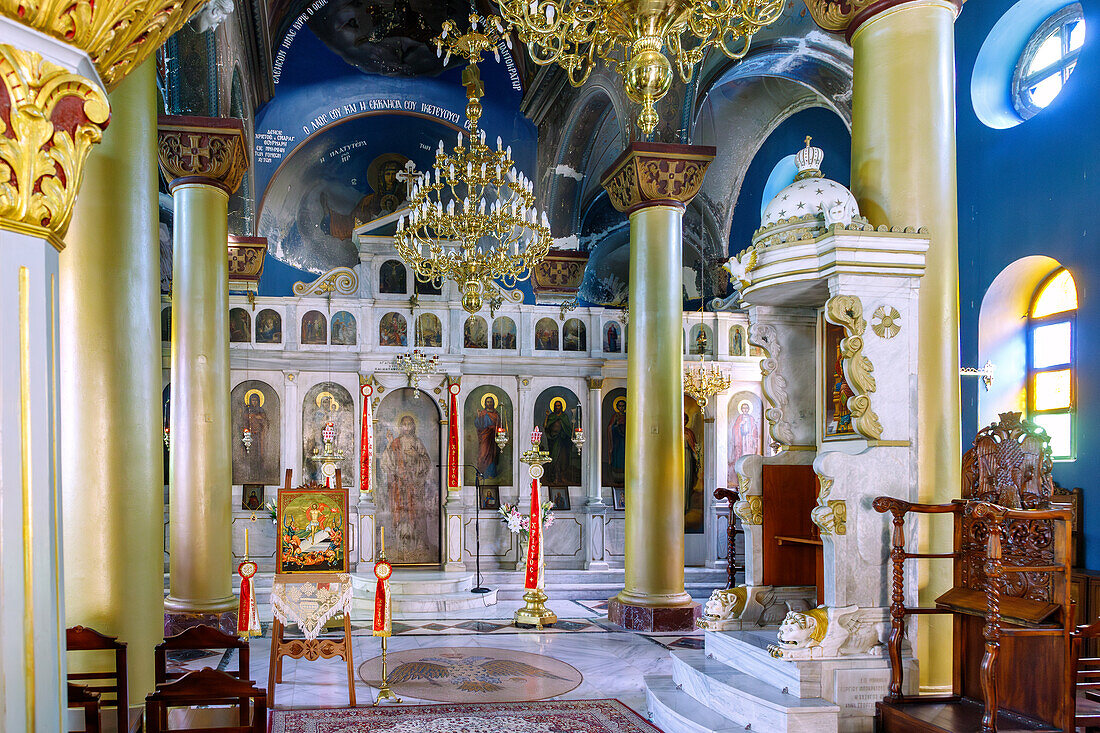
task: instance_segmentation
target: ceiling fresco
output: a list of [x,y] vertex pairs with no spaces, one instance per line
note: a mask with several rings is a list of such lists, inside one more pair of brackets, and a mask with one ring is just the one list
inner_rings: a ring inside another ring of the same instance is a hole
[[[304,22],[292,33],[288,32],[273,99],[257,112],[254,157],[256,189],[260,194],[257,234],[268,237],[271,256],[295,268],[319,274],[338,266],[353,266],[360,260],[350,234],[357,221],[370,221],[392,213],[404,203],[406,189],[400,175],[409,161],[420,171],[430,167],[440,139],[451,148],[465,123],[466,89],[460,84],[462,68],[456,67],[413,79],[367,73],[336,53]],[[503,53],[500,64],[490,59],[479,65],[486,90],[481,126],[491,140],[498,135],[512,144],[517,168],[533,176],[536,142],[536,129],[519,111],[521,89],[511,56]],[[313,4],[315,18],[329,6],[319,0]]]

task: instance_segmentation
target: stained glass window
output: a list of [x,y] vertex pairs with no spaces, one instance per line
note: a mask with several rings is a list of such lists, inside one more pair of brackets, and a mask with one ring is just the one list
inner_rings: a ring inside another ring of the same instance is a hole
[[1072,460],[1075,456],[1075,370],[1074,361],[1077,296],[1075,284],[1071,274],[1062,267],[1045,277],[1033,295],[1028,314],[1028,362],[1027,403],[1030,418],[1050,435],[1052,453],[1055,460]]

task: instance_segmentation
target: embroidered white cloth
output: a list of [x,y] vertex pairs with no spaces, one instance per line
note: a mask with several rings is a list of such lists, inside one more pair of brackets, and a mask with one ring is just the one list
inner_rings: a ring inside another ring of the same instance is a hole
[[350,615],[351,604],[353,596],[350,574],[338,574],[332,583],[302,583],[275,581],[272,588],[271,604],[274,616],[285,625],[296,624],[308,640],[314,640],[319,636],[325,625],[330,619],[342,612]]

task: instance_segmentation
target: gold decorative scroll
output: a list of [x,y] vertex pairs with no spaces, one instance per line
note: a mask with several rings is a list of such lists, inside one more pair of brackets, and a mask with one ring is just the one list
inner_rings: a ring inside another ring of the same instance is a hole
[[699,192],[707,168],[715,153],[715,147],[656,143],[636,143],[631,144],[610,167],[601,180],[613,205],[617,210],[628,214],[637,209],[652,205],[684,206]]
[[743,525],[758,525],[762,524],[762,496],[758,495],[750,495],[734,503],[733,510],[736,516],[741,519]]
[[811,519],[819,528],[822,535],[846,535],[846,504],[844,500],[834,500],[828,498],[834,482],[833,478],[817,474],[819,480],[820,488],[816,506],[811,510]]
[[331,293],[342,295],[354,295],[358,290],[358,281],[356,273],[351,268],[343,267],[337,267],[325,273],[311,282],[296,282],[293,286],[293,293],[298,296],[320,295]]
[[39,54],[0,43],[0,96],[0,110],[8,106],[7,116],[0,115],[0,226],[47,239],[59,250],[63,247],[62,239],[68,227],[86,159],[92,145],[98,143],[108,122],[110,110],[105,93],[91,81],[43,59]]
[[93,0],[0,0],[0,13],[15,21],[82,50],[90,57],[108,90],[112,89],[134,68],[152,54],[208,0]]
[[853,392],[847,403],[856,431],[870,439],[881,438],[882,426],[876,413],[872,410],[869,394],[876,390],[876,382],[873,373],[873,364],[862,352],[864,344],[863,337],[867,324],[863,316],[862,304],[858,296],[836,295],[826,302],[825,317],[828,322],[843,327],[847,335],[841,342],[842,367],[845,379]]
[[171,184],[199,181],[222,188],[231,194],[239,187],[249,163],[242,123],[240,119],[179,116],[161,116],[158,120],[158,157],[161,169]]

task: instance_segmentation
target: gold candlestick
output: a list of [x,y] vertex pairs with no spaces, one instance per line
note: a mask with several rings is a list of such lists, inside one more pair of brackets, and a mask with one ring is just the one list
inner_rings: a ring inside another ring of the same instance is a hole
[[[377,706],[384,700],[391,700],[395,703],[401,703],[402,699],[389,687],[387,665],[387,643],[390,632],[388,626],[381,632],[375,632],[381,639],[382,660],[381,681],[377,697],[372,705]],[[379,557],[375,567],[376,577],[383,582],[383,593],[389,594],[388,580],[393,570],[385,558],[384,539],[384,525],[380,528],[380,538]],[[388,596],[382,612],[387,613],[391,600]]]
[[[545,605],[548,597],[543,588],[544,578],[542,554],[540,549],[538,560],[538,587],[526,590],[523,596],[524,605],[514,613],[514,623],[518,626],[534,626],[541,631],[543,626],[554,625],[558,620],[556,614]],[[530,466],[529,473],[532,479],[537,483],[544,473],[543,465],[550,462],[549,453],[540,449],[542,435],[536,426],[531,437],[532,448],[522,453],[520,460]],[[540,511],[540,543],[542,529]],[[541,502],[541,496],[537,499]]]

